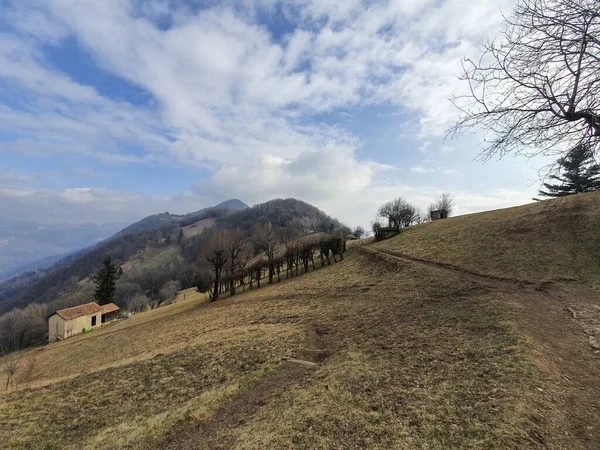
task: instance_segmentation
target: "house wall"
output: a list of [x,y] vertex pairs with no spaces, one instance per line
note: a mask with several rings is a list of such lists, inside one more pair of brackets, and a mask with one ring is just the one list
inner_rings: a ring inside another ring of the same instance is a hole
[[54,315],[49,318],[49,341],[53,342],[57,340],[57,337],[61,339],[65,339],[77,334],[82,333],[84,327],[92,328],[91,325],[92,317],[96,315],[96,324],[93,328],[101,327],[101,312],[96,312],[98,313],[82,316],[66,321],[57,315]]
[[65,321],[59,316],[55,314],[50,317],[48,321],[49,327],[49,342],[54,342],[60,339],[64,339],[65,329]]

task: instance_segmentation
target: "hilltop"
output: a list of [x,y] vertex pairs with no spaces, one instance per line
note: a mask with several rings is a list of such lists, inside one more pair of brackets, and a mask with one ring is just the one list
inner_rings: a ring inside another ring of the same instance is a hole
[[433,222],[409,228],[393,239],[374,244],[365,239],[350,246],[344,260],[290,279],[211,303],[191,289],[180,293],[178,302],[58,343],[14,354],[23,369],[17,374],[17,387],[0,395],[0,445],[4,448],[367,448],[595,448],[600,436],[600,389],[596,380],[600,364],[593,342],[600,311],[595,268],[586,266],[598,252],[597,206],[599,193]]
[[237,211],[247,209],[248,205],[237,199],[231,199],[211,207],[206,208],[190,213],[181,215],[173,214],[167,212],[149,216],[121,230],[118,235],[130,234],[138,231],[164,228],[174,225],[178,225],[183,226],[208,217],[215,217],[228,211]]
[[575,195],[549,201],[543,201],[517,207],[466,215],[407,228],[395,238],[376,244],[376,248],[395,252],[412,257],[433,261],[485,275],[528,282],[577,281],[587,283],[600,283],[600,259],[597,254],[600,247],[600,232],[597,224],[600,223],[600,192]]

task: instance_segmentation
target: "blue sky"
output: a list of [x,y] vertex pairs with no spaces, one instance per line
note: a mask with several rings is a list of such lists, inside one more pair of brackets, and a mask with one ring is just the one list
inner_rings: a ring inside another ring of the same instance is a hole
[[444,141],[445,131],[459,115],[447,99],[465,88],[458,79],[461,56],[477,56],[482,41],[497,34],[503,23],[501,11],[511,11],[513,0],[478,2],[462,0],[367,1],[265,0],[206,2],[175,0],[105,0],[98,2],[75,0],[0,0],[0,216],[49,222],[128,222],[156,212],[186,213],[236,196],[250,205],[277,197],[296,197],[312,203],[349,224],[368,226],[379,204],[400,195],[424,209],[437,194],[450,191],[456,198],[458,214],[522,204],[535,195],[543,160],[508,157],[483,164],[477,160],[481,138],[475,134]]

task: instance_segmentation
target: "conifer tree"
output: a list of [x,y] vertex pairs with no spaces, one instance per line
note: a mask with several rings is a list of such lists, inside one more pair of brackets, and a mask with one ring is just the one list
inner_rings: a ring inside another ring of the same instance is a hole
[[116,291],[116,282],[120,277],[122,273],[122,269],[117,269],[115,265],[112,262],[110,256],[107,256],[98,270],[92,279],[96,286],[94,290],[94,297],[99,306],[113,302]]
[[573,194],[595,191],[600,189],[600,165],[595,161],[593,151],[589,145],[582,144],[575,147],[564,157],[558,160],[560,175],[551,175],[549,178],[558,182],[554,184],[550,183],[542,183],[546,191],[540,190],[539,195],[546,197],[560,197]]

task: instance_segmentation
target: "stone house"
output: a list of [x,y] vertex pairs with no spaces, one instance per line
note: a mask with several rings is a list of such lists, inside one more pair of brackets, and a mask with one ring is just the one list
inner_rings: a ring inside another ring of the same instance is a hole
[[119,310],[118,306],[112,303],[101,306],[94,302],[60,310],[48,316],[49,336],[49,342],[54,342],[58,340],[62,340],[97,327],[116,319]]
[[383,240],[388,239],[397,235],[402,231],[397,227],[381,227],[380,230],[380,240]]
[[430,212],[430,218],[432,221],[442,219],[444,219],[448,217],[448,214],[446,210],[434,210]]

